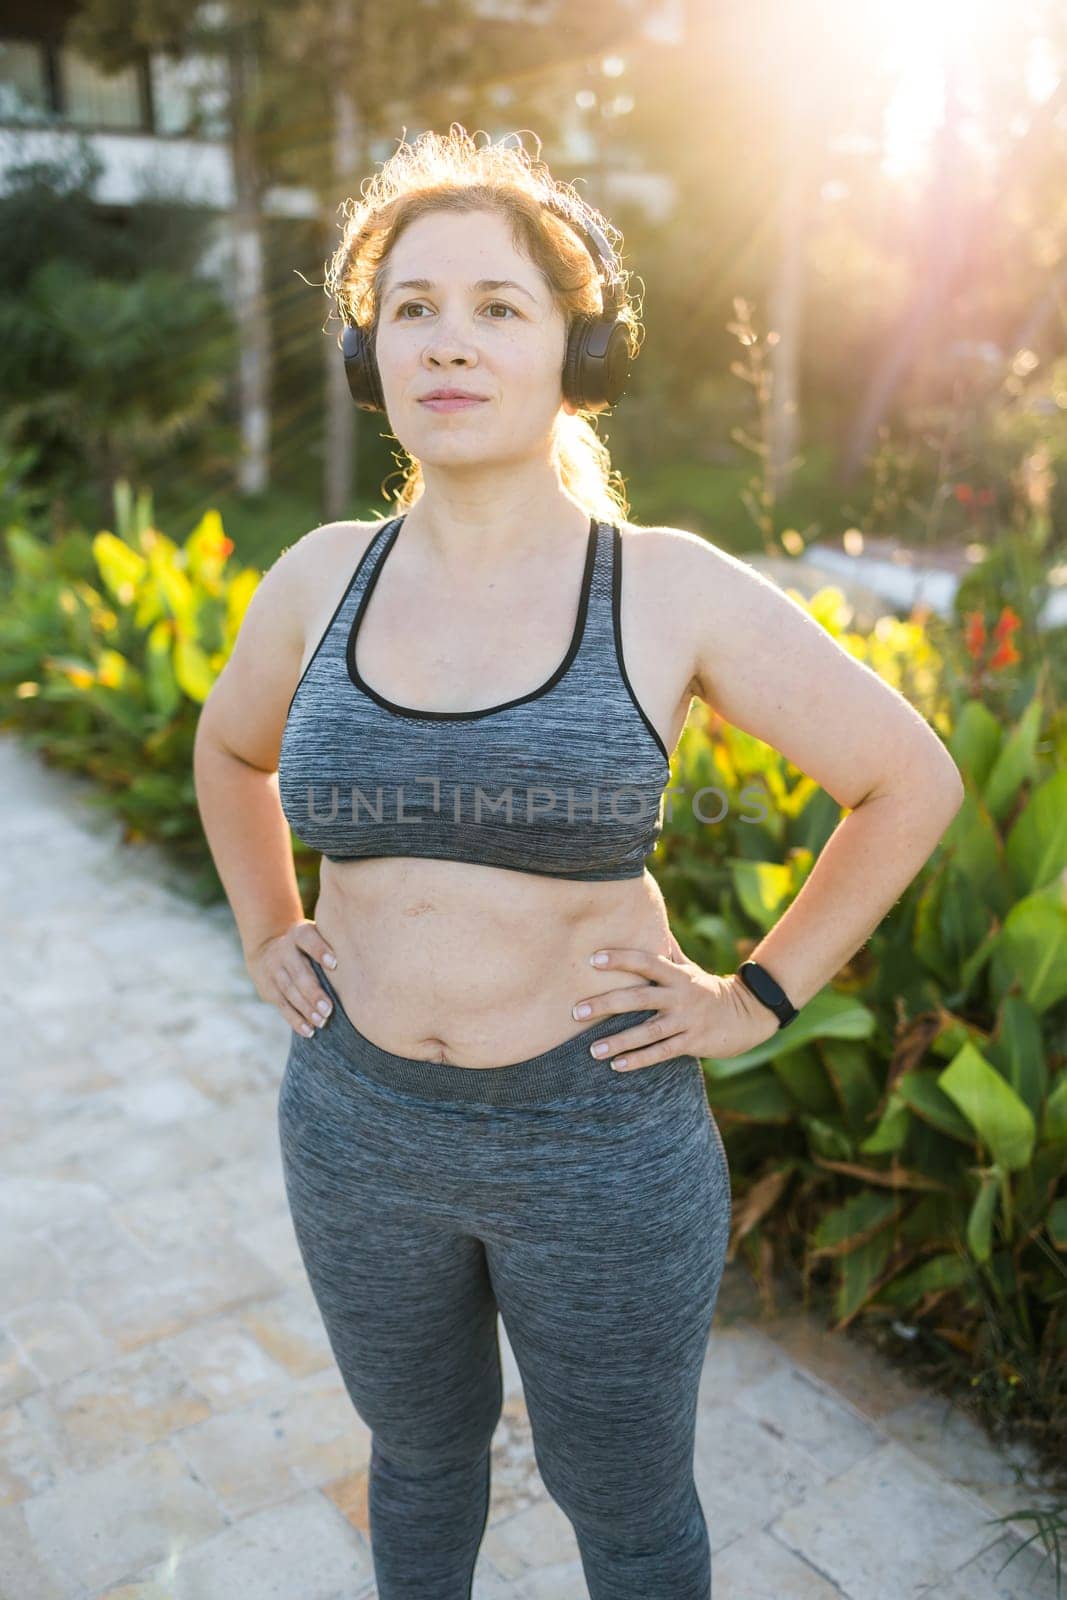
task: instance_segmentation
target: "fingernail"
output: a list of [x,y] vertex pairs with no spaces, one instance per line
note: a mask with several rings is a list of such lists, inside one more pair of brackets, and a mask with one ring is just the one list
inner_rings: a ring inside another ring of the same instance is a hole
[[324,963],[327,967],[332,969],[337,967],[337,959],[330,953],[326,953],[324,957]]
[[593,954],[591,958],[591,963],[597,965],[602,965],[606,964],[608,957],[607,952],[600,951]]
[[619,1058],[614,1062],[612,1064],[612,1070],[618,1071],[626,1069],[627,1063],[626,1058]]

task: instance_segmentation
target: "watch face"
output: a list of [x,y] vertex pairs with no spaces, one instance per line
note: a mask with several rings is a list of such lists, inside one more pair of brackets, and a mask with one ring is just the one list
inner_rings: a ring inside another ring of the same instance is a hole
[[771,1005],[778,1003],[779,996],[776,992],[776,986],[773,982],[769,982],[766,975],[759,968],[749,968],[746,973],[750,985],[760,999]]

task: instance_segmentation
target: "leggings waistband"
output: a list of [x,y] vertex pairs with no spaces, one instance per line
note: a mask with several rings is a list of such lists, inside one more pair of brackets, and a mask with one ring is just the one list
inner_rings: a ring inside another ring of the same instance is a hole
[[[578,1033],[537,1055],[498,1067],[477,1068],[398,1055],[378,1045],[362,1034],[348,1015],[320,962],[307,958],[334,1005],[329,1017],[318,1031],[318,1045],[341,1050],[346,1064],[359,1075],[392,1089],[405,1090],[432,1100],[477,1102],[504,1105],[528,1105],[569,1097],[595,1096],[605,1093],[641,1093],[678,1074],[679,1060],[699,1068],[698,1057],[680,1055],[626,1072],[614,1072],[609,1057],[599,1060],[588,1052],[593,1040],[616,1033],[656,1016],[655,1009],[631,1010],[598,1018]],[[317,1049],[315,1042],[303,1039],[304,1044]]]

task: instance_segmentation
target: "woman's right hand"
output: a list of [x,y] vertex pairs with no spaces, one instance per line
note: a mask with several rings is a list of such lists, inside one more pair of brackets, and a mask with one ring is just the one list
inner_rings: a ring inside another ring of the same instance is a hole
[[272,936],[246,955],[245,963],[261,998],[276,1006],[293,1029],[306,1037],[312,1037],[316,1028],[326,1021],[332,1009],[332,1001],[319,982],[305,954],[326,967],[336,966],[336,956],[319,932],[313,919],[300,919],[279,935]]

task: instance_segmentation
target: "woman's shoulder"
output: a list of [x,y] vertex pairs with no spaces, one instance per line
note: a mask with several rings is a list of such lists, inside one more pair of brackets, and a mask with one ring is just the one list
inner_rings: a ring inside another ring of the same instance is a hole
[[621,519],[615,519],[622,538],[625,565],[636,567],[643,576],[670,585],[673,579],[684,585],[694,573],[724,554],[708,537],[679,527],[666,525],[643,525]]

